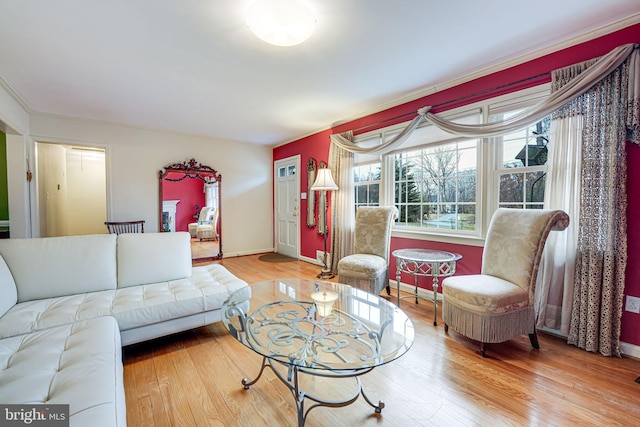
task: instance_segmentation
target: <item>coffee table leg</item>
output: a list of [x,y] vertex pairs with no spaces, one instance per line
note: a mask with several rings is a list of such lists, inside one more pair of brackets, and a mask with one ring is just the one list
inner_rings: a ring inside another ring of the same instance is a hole
[[376,405],[369,399],[364,391],[365,390],[361,388],[360,392],[362,396],[368,404],[374,408],[376,414],[377,413],[381,413],[382,410],[385,406],[384,402],[381,400],[378,401],[378,405]]
[[257,376],[254,380],[249,381],[246,377],[242,379],[243,388],[246,389],[250,389],[250,386],[256,383],[260,378],[264,371],[264,370],[268,363],[268,358],[264,357],[263,358],[261,368]]

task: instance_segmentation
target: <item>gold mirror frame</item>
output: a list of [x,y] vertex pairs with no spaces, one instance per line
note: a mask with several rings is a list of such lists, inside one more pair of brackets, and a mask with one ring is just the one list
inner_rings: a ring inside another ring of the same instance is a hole
[[[193,158],[182,163],[175,163],[164,167],[158,172],[159,180],[159,223],[159,232],[165,232],[163,225],[163,181],[170,181],[174,182],[186,179],[197,179],[203,182],[218,182],[218,195],[217,199],[218,205],[218,214],[217,223],[220,224],[218,235],[218,242],[219,250],[217,255],[209,257],[192,258],[193,261],[200,261],[217,260],[223,258],[221,220],[222,216],[221,195],[221,175],[215,169],[197,162]],[[173,178],[168,178],[171,173]]]

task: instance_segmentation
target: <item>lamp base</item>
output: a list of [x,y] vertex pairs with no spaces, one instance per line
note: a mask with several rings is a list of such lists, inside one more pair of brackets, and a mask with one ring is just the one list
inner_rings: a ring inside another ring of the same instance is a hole
[[335,277],[335,273],[334,275],[329,269],[324,269],[315,277],[322,279],[330,279]]

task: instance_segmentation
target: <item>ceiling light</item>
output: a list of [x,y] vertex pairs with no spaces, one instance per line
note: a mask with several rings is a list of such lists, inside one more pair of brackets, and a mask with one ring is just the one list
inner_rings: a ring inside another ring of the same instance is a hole
[[308,39],[315,30],[316,20],[312,12],[303,4],[296,0],[256,0],[249,8],[246,13],[246,23],[253,33],[259,38],[268,43],[278,46],[293,46],[301,43]]

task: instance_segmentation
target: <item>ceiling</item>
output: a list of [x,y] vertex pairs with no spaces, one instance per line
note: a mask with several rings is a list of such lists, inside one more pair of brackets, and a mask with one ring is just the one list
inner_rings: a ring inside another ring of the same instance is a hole
[[258,40],[244,24],[243,15],[252,0],[0,0],[0,79],[30,113],[53,114],[274,146],[329,127],[335,122],[357,117],[419,96],[431,88],[474,75],[632,16],[640,22],[640,0],[538,0],[534,2],[507,0],[476,1],[462,0],[301,0],[317,14],[317,30],[306,43],[293,47],[275,47]]

